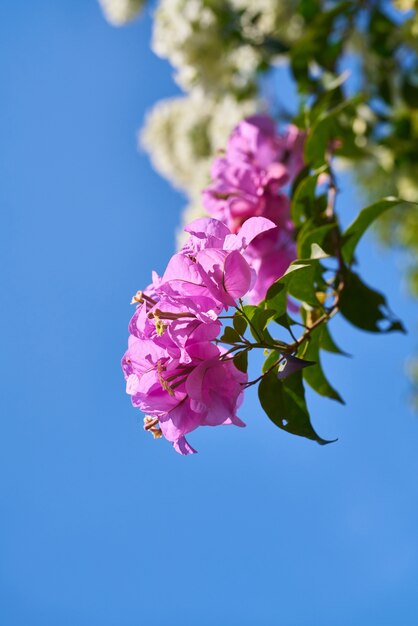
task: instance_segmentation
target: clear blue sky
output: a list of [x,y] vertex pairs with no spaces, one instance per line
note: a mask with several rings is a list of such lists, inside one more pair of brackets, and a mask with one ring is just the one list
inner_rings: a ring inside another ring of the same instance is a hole
[[[418,422],[406,406],[408,386],[403,374],[404,360],[417,341],[412,334],[379,337],[359,333],[336,319],[334,333],[353,359],[327,358],[327,372],[347,401],[347,407],[310,397],[315,426],[324,437],[340,437],[337,443],[324,448],[278,431],[262,414],[253,392],[240,413],[248,428],[201,429],[189,438],[200,454],[182,459],[163,441],[154,441],[142,431],[142,416],[131,407],[118,362],[126,346],[130,295],[148,283],[151,268],[162,270],[171,252],[183,200],[157,175],[136,148],[136,132],[146,111],[156,100],[176,92],[168,65],[154,57],[149,48],[150,21],[147,17],[124,29],[112,29],[104,20],[95,1],[6,0],[0,4],[0,159],[2,371],[0,454],[0,626],[322,626],[416,626],[418,610]],[[360,261],[368,281],[388,293],[393,307],[413,332],[417,313],[405,294],[395,257],[379,250],[368,239],[361,249]],[[347,179],[341,209],[347,222],[359,203]]]

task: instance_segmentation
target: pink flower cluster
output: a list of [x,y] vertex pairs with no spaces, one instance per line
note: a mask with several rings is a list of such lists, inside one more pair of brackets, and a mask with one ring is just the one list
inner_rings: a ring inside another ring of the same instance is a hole
[[237,369],[229,356],[215,341],[221,329],[219,315],[251,291],[257,278],[255,272],[246,259],[245,254],[252,241],[275,227],[273,222],[261,216],[248,219],[242,226],[238,234],[234,234],[225,224],[215,219],[205,218],[194,221],[186,229],[190,236],[182,250],[171,258],[162,278],[153,273],[153,284],[133,298],[138,305],[129,325],[130,334],[128,348],[122,360],[122,367],[125,375],[127,393],[131,395],[133,404],[146,414],[144,428],[151,431],[156,437],[165,436],[182,455],[196,452],[185,439],[186,434],[203,425],[214,426],[224,424],[244,425],[235,413],[242,400],[243,387],[248,377]]
[[256,115],[243,120],[233,131],[228,141],[225,155],[215,160],[212,169],[212,184],[203,191],[203,204],[211,215],[228,225],[232,232],[237,233],[249,218],[256,216],[263,216],[273,221],[276,227],[257,238],[246,250],[245,257],[256,272],[257,278],[248,298],[251,303],[256,304],[264,298],[269,287],[285,272],[289,265],[296,257],[296,250],[293,236],[293,225],[290,218],[290,204],[284,190],[293,181],[304,165],[303,154],[304,134],[292,125],[288,126],[286,133],[282,135],[278,134],[274,120],[266,115]]

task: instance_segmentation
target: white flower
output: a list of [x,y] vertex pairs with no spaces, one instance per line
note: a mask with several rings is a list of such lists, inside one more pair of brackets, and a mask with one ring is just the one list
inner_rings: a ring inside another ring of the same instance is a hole
[[[180,85],[187,89],[199,82],[207,89],[211,89],[213,85],[231,73],[226,60],[228,40],[222,38],[217,11],[222,9],[222,4],[227,8],[227,3],[214,0],[213,7],[207,6],[206,0],[161,0],[154,17],[154,25],[152,46],[155,53],[163,58],[167,58],[177,70],[176,79]],[[219,75],[219,57],[225,62],[223,76]]]
[[[262,45],[267,38],[278,37],[282,41],[288,41],[300,34],[300,21],[294,14],[296,0],[228,0],[161,0],[155,15],[152,48],[160,56],[169,60],[176,70],[176,79],[182,87],[188,90],[199,84],[208,92],[226,93],[224,91],[247,94],[256,88],[256,74],[261,63],[272,59],[275,55],[272,46],[269,50]],[[295,31],[296,21],[299,26]]]
[[142,8],[146,0],[99,0],[101,7],[108,22],[115,26],[121,26],[134,19]]
[[261,43],[265,37],[279,36],[283,41],[290,41],[300,36],[301,29],[303,25],[303,21],[296,13],[297,0],[256,0],[230,0],[234,8],[242,13],[240,20],[241,27],[244,34],[248,39],[256,43]]

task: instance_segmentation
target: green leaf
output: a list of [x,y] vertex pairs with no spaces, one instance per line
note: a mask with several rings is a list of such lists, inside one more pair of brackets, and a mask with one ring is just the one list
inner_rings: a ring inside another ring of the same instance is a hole
[[[342,14],[347,14],[353,10],[352,4],[348,2],[340,2],[329,10],[324,10],[323,3],[314,3],[302,0],[298,8],[305,18],[305,26],[302,36],[292,45],[290,53],[292,71],[300,90],[306,92],[318,82],[310,75],[310,66],[314,60],[320,65],[330,69],[335,64],[336,56],[340,50],[341,42],[330,41],[330,37],[334,29],[335,20]],[[315,4],[320,7],[315,10],[311,9]]]
[[311,252],[311,248],[313,244],[317,244],[317,245],[325,248],[324,243],[331,232],[335,230],[337,227],[336,223],[329,223],[322,226],[309,230],[303,234],[298,242],[298,253],[301,258],[304,258],[309,256]]
[[234,356],[233,361],[236,368],[240,371],[244,373],[247,373],[248,365],[248,351],[246,350],[242,350],[244,351],[239,352]]
[[269,320],[275,317],[276,313],[274,309],[272,310],[268,308],[263,308],[263,306],[257,306],[247,305],[243,307],[248,318],[251,322],[251,324],[257,328],[257,330],[263,331],[266,327]]
[[236,312],[234,315],[233,320],[233,324],[235,329],[239,335],[243,336],[246,330],[247,326],[247,322],[245,318],[240,312]]
[[280,358],[280,354],[277,350],[272,350],[268,355],[263,364],[262,368],[262,372],[264,373],[268,371],[279,359]]
[[409,78],[405,76],[403,79],[401,89],[403,98],[408,105],[412,108],[418,108],[418,86],[416,81],[416,73],[414,77],[415,80],[409,80]]
[[[319,304],[318,300],[316,296],[315,278],[318,268],[320,267],[317,260],[312,259],[311,262],[303,265],[297,265],[297,261],[295,266],[291,265],[289,269],[292,268],[292,273],[286,274],[284,275],[289,277],[287,287],[287,292],[297,299],[310,305],[316,308]],[[297,269],[299,271],[295,271],[293,268]]]
[[344,401],[340,395],[331,385],[328,381],[323,371],[320,359],[320,348],[321,338],[324,326],[320,326],[312,332],[303,354],[303,358],[315,362],[315,365],[303,371],[303,377],[313,390],[321,395],[335,400],[345,405]]
[[384,212],[388,209],[399,205],[406,202],[398,198],[392,197],[386,197],[363,209],[358,215],[354,221],[343,234],[342,239],[342,254],[345,261],[349,264],[353,263],[355,249],[360,239],[371,224],[375,220]]
[[286,282],[281,282],[282,279],[277,280],[268,290],[265,301],[268,308],[275,310],[276,314],[276,319],[280,318],[286,314],[287,307],[286,286]]
[[305,158],[306,162],[314,166],[322,166],[327,159],[327,152],[331,141],[341,135],[342,131],[341,123],[339,117],[342,113],[346,113],[356,105],[362,101],[363,96],[358,96],[344,101],[321,117],[314,123],[308,136],[305,145]]
[[322,445],[332,442],[320,437],[315,431],[311,423],[309,413],[306,405],[304,389],[301,372],[297,372],[284,380],[279,380],[275,371],[271,371],[262,378],[258,390],[259,399],[264,410],[273,423],[282,429],[290,433],[313,440]]
[[346,73],[337,76],[331,73],[323,73],[319,80],[320,83],[325,90],[317,96],[315,101],[310,109],[307,113],[309,117],[309,122],[308,126],[312,126],[318,118],[326,114],[327,111],[332,109],[339,104],[344,97],[341,86],[345,81],[347,76]]
[[387,58],[392,58],[397,47],[394,41],[393,32],[396,27],[395,23],[386,16],[384,12],[375,7],[374,7],[371,13],[369,24],[369,34],[371,45],[373,52],[378,54],[382,57]]
[[244,313],[246,317],[250,320],[251,320],[255,313],[258,309],[258,307],[254,305],[244,305],[243,308]]
[[242,343],[240,335],[237,332],[234,328],[228,326],[224,328],[224,330],[223,334],[220,338],[220,341],[225,343],[230,344]]
[[322,328],[322,332],[320,338],[320,347],[321,349],[331,353],[344,355],[345,356],[349,356],[347,352],[342,351],[337,345],[333,339],[328,328],[328,324],[324,324]]
[[[296,191],[296,190],[304,179],[310,175],[311,170],[310,166],[306,165],[300,171],[295,178],[291,186],[290,196],[292,199],[294,195]],[[302,121],[299,122],[302,123]]]
[[310,175],[303,178],[295,188],[292,196],[291,205],[291,218],[295,225],[301,225],[309,218],[316,214],[315,208],[318,201],[318,199],[315,194],[316,193],[317,181],[320,175],[328,170],[328,165],[323,165]]
[[291,203],[291,216],[292,220],[295,225],[301,225],[306,219],[312,215],[313,211],[312,206],[314,201],[318,175],[314,174],[303,179],[295,190]]
[[274,318],[274,322],[281,326],[290,332],[291,328],[291,326],[293,326],[297,324],[286,312],[284,315],[278,316]]
[[380,293],[372,289],[363,283],[357,274],[348,270],[345,272],[344,284],[344,288],[340,296],[339,304],[339,308],[343,316],[355,326],[364,330],[371,332],[388,332],[395,331],[406,332],[401,322],[394,317],[388,307],[385,297]]
[[243,307],[245,314],[248,318],[250,331],[252,335],[257,342],[264,341],[271,343],[274,341],[266,328],[268,323],[277,315],[276,310],[271,308],[264,308],[264,301],[258,306],[250,305],[246,305]]
[[305,20],[309,21],[313,19],[318,13],[321,9],[321,2],[318,0],[300,0],[299,9],[301,14]]
[[305,302],[311,306],[318,307],[319,303],[316,296],[315,280],[318,272],[322,275],[322,269],[317,259],[303,259],[294,261],[289,267],[285,274],[268,289],[265,302],[268,308],[275,311],[278,318],[284,315],[287,309],[287,293],[301,301]]
[[250,304],[246,304],[243,308],[246,315],[249,321],[248,324],[251,334],[256,341],[262,341],[263,337],[263,333],[261,329],[258,328],[259,324],[257,322],[257,316],[259,309],[255,306]]
[[267,308],[263,310],[259,309],[255,316],[253,318],[253,322],[256,322],[257,328],[264,331],[266,328],[269,321],[273,319],[276,315],[276,310]]

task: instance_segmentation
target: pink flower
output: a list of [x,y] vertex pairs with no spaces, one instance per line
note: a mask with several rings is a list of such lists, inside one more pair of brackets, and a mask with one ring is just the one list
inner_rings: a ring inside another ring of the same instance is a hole
[[238,370],[231,359],[215,344],[221,328],[218,316],[222,310],[235,305],[237,300],[247,294],[254,284],[255,273],[244,256],[253,241],[275,228],[274,223],[264,217],[254,217],[247,220],[238,234],[234,234],[220,221],[209,218],[197,220],[187,227],[190,237],[183,249],[171,258],[162,278],[153,273],[153,283],[143,292],[138,292],[133,301],[138,305],[129,325],[130,336],[127,351],[122,360],[127,392],[132,397],[132,403],[146,414],[145,429],[172,442],[178,453],[187,454],[195,452],[184,437],[199,426],[229,424],[244,425],[235,413],[242,400],[243,386],[248,377]]
[[281,230],[277,228],[257,238],[247,250],[245,256],[251,266],[256,271],[257,279],[252,288],[247,294],[247,298],[250,303],[256,304],[262,301],[271,285],[286,272],[290,264],[296,257],[296,247],[290,233],[285,230]]
[[293,227],[290,217],[289,203],[284,188],[292,182],[303,166],[303,152],[304,134],[291,124],[283,135],[277,133],[274,120],[267,115],[257,115],[246,119],[234,129],[228,141],[225,156],[215,160],[212,169],[213,182],[203,193],[203,203],[207,210],[231,229],[232,233],[238,233],[249,218],[256,216],[262,216],[272,221],[277,227],[257,237],[247,249],[244,256],[256,273],[256,280],[248,295],[249,302],[256,303],[264,298],[267,290],[286,270],[289,264],[297,256],[293,236]]
[[182,298],[178,299],[155,292],[152,299],[144,292],[139,292],[134,300],[139,301],[137,308],[129,324],[130,335],[142,341],[149,340],[154,344],[167,350],[169,355],[174,355],[182,363],[189,363],[192,359],[189,352],[194,350],[195,344],[214,340],[220,332],[221,324],[216,318],[216,314],[211,315],[201,309],[210,309],[215,306],[213,300],[203,298],[203,307],[201,298],[194,300],[190,298]]
[[239,235],[232,234],[226,226],[217,220],[206,218],[199,219],[191,223],[186,229],[191,235],[183,249],[170,260],[157,291],[169,293],[179,302],[186,298],[193,298],[197,304],[204,302],[212,303],[211,311],[216,314],[225,308],[235,305],[236,301],[246,295],[253,287],[256,277],[243,253],[257,236],[274,228],[272,221],[262,217],[254,217],[249,219]]
[[182,455],[196,452],[185,439],[185,435],[200,426],[213,426],[231,424],[244,426],[243,422],[236,416],[236,411],[242,400],[243,385],[247,380],[247,376],[238,370],[229,358],[223,359],[221,351],[203,335],[202,340],[194,341],[191,353],[193,357],[188,364],[181,363],[179,350],[176,358],[171,350],[157,345],[152,341],[130,337],[128,350],[121,361],[126,379],[126,390],[132,397],[132,403],[147,415],[145,429],[161,433]]

